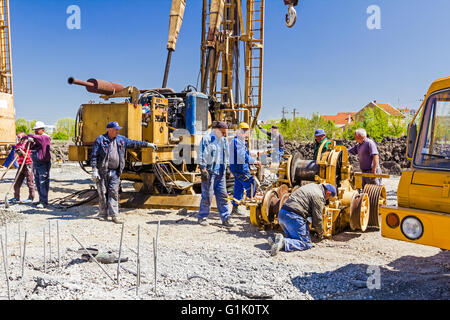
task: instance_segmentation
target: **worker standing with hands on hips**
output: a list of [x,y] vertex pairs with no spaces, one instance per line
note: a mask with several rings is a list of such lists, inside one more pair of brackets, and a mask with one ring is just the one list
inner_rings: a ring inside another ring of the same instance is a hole
[[222,223],[225,227],[232,227],[236,225],[231,221],[228,204],[228,197],[226,187],[226,176],[225,178],[226,169],[229,163],[229,146],[226,138],[227,124],[223,122],[216,122],[213,126],[213,131],[203,137],[200,144],[199,157],[198,161],[201,172],[201,177],[202,181],[201,186],[202,190],[198,221],[200,225],[205,226],[209,225],[207,218],[210,212],[213,195],[215,195],[217,207],[221,217]]
[[287,238],[284,238],[282,234],[277,234],[275,240],[269,237],[268,241],[271,248],[271,255],[274,256],[281,250],[288,252],[293,251],[302,251],[310,249],[312,246],[308,223],[310,221],[314,230],[316,231],[318,240],[323,240],[323,209],[329,199],[336,196],[336,188],[330,184],[318,184],[312,183],[303,186],[292,193],[281,209],[278,216],[278,220]]
[[29,191],[29,195],[28,199],[23,202],[26,203],[33,203],[35,196],[35,186],[33,168],[33,162],[31,158],[31,149],[29,149],[27,154],[28,146],[32,143],[28,142],[26,134],[21,131],[17,136],[19,142],[17,143],[16,147],[15,152],[18,156],[17,164],[22,165],[25,161],[22,171],[18,171],[15,179],[14,188],[14,197],[8,201],[13,202],[20,202],[20,189],[26,177],[27,184]]
[[140,148],[147,147],[157,150],[157,145],[143,141],[139,141],[131,140],[118,134],[121,128],[117,122],[110,122],[107,126],[107,133],[99,136],[96,140],[93,147],[91,156],[92,178],[97,185],[99,196],[99,212],[98,216],[99,220],[107,221],[109,215],[113,222],[117,224],[123,223],[118,219],[119,215],[119,197],[120,177],[125,166],[125,158],[127,148]]
[[50,180],[51,158],[50,147],[51,139],[45,132],[45,125],[42,121],[37,121],[33,129],[36,133],[27,136],[29,142],[33,143],[31,155],[33,163],[34,174],[34,178],[39,197],[39,203],[36,208],[42,209],[48,206],[48,196],[50,185]]
[[331,150],[332,141],[327,139],[325,131],[323,129],[319,129],[315,131],[315,136],[314,155],[314,161],[317,161],[317,157],[319,152],[320,146],[324,143],[325,143],[323,148],[322,150],[322,154]]
[[279,129],[277,125],[272,125],[271,130],[271,132],[269,132],[263,128],[262,127],[261,125],[258,125],[258,128],[271,139],[272,155],[272,162],[275,163],[280,163],[281,158],[284,154],[285,143],[283,135],[279,132]]
[[230,170],[234,177],[234,183],[233,208],[231,214],[245,215],[245,213],[239,210],[239,204],[235,201],[241,201],[243,198],[245,190],[249,199],[256,194],[256,183],[254,178],[251,174],[249,165],[253,164],[261,166],[261,163],[250,156],[249,149],[246,140],[250,132],[250,128],[248,124],[244,122],[239,124],[239,130],[237,131],[237,135],[232,141],[229,146],[230,150],[229,152],[230,156]]
[[[359,160],[360,168],[363,173],[382,174],[382,171],[380,165],[379,155],[376,144],[373,140],[367,137],[367,133],[365,129],[359,129],[355,131],[355,139],[357,143],[355,146],[348,150],[349,154],[358,155]],[[367,184],[382,185],[382,178],[371,178],[363,177],[362,182],[362,189]]]

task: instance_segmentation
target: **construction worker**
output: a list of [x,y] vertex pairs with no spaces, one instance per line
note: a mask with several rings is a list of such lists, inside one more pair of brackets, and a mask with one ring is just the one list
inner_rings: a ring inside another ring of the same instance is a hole
[[17,162],[21,167],[23,163],[22,171],[18,170],[16,176],[14,186],[14,198],[8,200],[13,203],[20,201],[20,189],[26,177],[27,184],[29,191],[29,195],[28,199],[23,202],[26,203],[33,203],[35,196],[35,186],[33,168],[33,162],[31,158],[31,150],[27,147],[31,144],[27,140],[26,133],[20,132],[17,136],[19,142],[17,144],[15,149],[18,156]]
[[110,122],[107,126],[107,133],[99,136],[96,140],[93,147],[91,155],[92,177],[93,181],[97,184],[97,188],[99,195],[99,211],[98,218],[102,221],[107,221],[109,215],[113,222],[117,224],[123,223],[118,219],[119,215],[119,197],[120,177],[125,166],[125,157],[127,148],[138,148],[147,147],[157,150],[157,145],[143,141],[139,141],[131,140],[118,134],[121,128],[117,122]]
[[315,132],[315,136],[314,155],[314,160],[317,161],[317,157],[319,152],[320,146],[325,142],[324,146],[322,150],[322,154],[331,150],[332,141],[327,139],[325,131],[322,129],[317,129]]
[[272,125],[271,130],[271,132],[269,132],[263,128],[259,125],[258,124],[258,128],[271,139],[272,157],[272,162],[275,163],[279,163],[281,159],[281,158],[284,154],[285,143],[283,135],[279,132],[279,127],[276,125]]
[[312,245],[309,232],[308,220],[312,224],[312,228],[316,231],[318,240],[323,239],[323,218],[322,220],[323,209],[329,199],[336,196],[336,188],[330,184],[318,184],[313,183],[302,186],[292,193],[279,212],[278,219],[280,225],[285,233],[286,237],[281,234],[277,234],[275,240],[269,237],[268,241],[271,246],[271,255],[274,256],[281,250],[288,252],[293,251],[302,251],[310,249]]
[[48,204],[48,195],[50,187],[50,180],[51,158],[50,147],[51,139],[45,132],[45,124],[41,121],[37,121],[35,124],[33,129],[35,133],[27,136],[29,142],[33,143],[32,148],[31,157],[33,162],[34,178],[39,197],[39,202],[37,206],[38,209],[44,209]]
[[[379,155],[376,144],[372,139],[368,138],[366,130],[361,128],[355,131],[355,139],[357,143],[355,146],[348,150],[349,154],[358,155],[359,160],[360,168],[363,173],[382,174],[380,163]],[[363,189],[366,184],[382,185],[382,178],[369,178],[363,177],[362,181],[362,185]]]
[[246,122],[241,122],[236,136],[229,145],[230,151],[229,150],[230,158],[230,170],[234,177],[234,192],[232,204],[233,204],[233,208],[231,214],[245,215],[245,213],[239,210],[239,203],[235,202],[243,200],[244,192],[246,191],[248,199],[256,194],[256,183],[254,178],[251,174],[249,165],[253,164],[261,166],[261,162],[258,161],[250,156],[249,150],[246,141],[250,131],[250,127]]
[[226,180],[225,175],[229,160],[229,146],[226,138],[227,124],[223,122],[216,122],[213,126],[213,131],[203,137],[200,144],[199,157],[198,161],[201,172],[201,177],[202,181],[201,186],[202,190],[198,221],[200,225],[205,226],[210,225],[207,219],[208,215],[209,217],[213,194],[215,194],[216,202],[222,223],[226,227],[232,227],[236,225],[230,219],[230,215],[228,205],[228,197],[226,187]]

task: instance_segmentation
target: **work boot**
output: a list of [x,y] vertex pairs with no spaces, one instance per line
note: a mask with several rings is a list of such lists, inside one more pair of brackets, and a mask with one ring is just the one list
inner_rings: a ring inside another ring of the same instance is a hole
[[199,217],[198,222],[201,226],[208,226],[210,225],[207,219],[205,218],[200,218]]
[[46,207],[43,203],[39,203],[36,208],[39,209],[44,209]]
[[23,202],[26,204],[30,204],[33,203],[33,199],[29,198]]
[[235,215],[246,216],[246,212],[243,210],[238,206],[233,206],[233,208],[231,212],[231,215]]
[[11,198],[13,199],[9,199],[10,204],[11,203],[15,203],[20,202],[20,200],[16,198]]
[[112,221],[116,224],[123,224],[123,221],[119,220],[119,218],[117,217],[112,217]]
[[226,220],[222,222],[222,225],[225,227],[230,228],[236,226],[236,224],[231,221],[231,218],[227,218]]
[[106,221],[108,220],[108,216],[106,215],[100,215],[100,213],[97,217],[98,220],[101,221]]
[[279,234],[277,234],[275,238],[275,242],[271,247],[271,248],[270,252],[271,256],[275,256],[280,250],[284,249],[284,239],[283,235]]

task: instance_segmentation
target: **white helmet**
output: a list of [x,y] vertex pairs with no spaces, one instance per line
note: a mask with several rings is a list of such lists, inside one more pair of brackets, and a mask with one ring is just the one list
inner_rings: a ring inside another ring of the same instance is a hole
[[37,121],[34,126],[32,130],[37,130],[46,128],[45,127],[45,126],[44,122],[40,121]]

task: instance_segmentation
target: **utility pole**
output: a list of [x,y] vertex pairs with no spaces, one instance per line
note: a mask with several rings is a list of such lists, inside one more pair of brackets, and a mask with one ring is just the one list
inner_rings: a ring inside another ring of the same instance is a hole
[[284,106],[282,109],[282,119],[284,119],[285,121],[286,117],[285,116],[288,112]]
[[293,120],[295,120],[296,116],[296,110],[295,107],[292,113],[293,113]]

